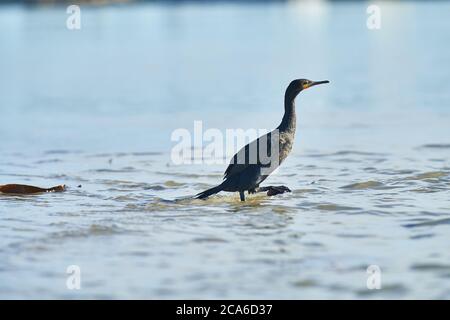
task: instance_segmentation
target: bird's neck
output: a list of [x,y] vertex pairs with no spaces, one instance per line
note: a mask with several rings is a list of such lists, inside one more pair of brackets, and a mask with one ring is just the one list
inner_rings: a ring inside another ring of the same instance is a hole
[[292,131],[290,132],[295,132],[296,126],[295,102],[296,95],[287,93],[286,91],[285,98],[285,112],[281,122],[278,128],[281,132]]

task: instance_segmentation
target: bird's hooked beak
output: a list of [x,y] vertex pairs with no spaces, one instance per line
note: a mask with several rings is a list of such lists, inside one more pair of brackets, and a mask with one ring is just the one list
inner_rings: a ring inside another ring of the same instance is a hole
[[329,83],[328,79],[323,81],[313,81],[303,85],[303,89],[306,89],[317,85]]

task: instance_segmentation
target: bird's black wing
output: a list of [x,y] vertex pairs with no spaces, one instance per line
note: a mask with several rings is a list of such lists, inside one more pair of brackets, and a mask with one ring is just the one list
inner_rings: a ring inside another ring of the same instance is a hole
[[[235,154],[231,160],[229,165],[226,170],[224,174],[224,180],[231,176],[242,172],[246,169],[252,166],[270,166],[270,162],[267,158],[271,156],[271,142],[272,132],[266,134],[251,142],[243,147]],[[266,146],[263,148],[264,144]]]

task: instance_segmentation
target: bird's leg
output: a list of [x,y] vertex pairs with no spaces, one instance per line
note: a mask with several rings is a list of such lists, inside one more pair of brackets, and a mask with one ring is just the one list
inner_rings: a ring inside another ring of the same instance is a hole
[[267,195],[270,196],[276,195],[278,194],[282,194],[286,192],[291,192],[291,191],[288,187],[284,186],[267,186],[265,187],[261,187],[257,189],[257,192],[267,192]]
[[241,202],[242,201],[245,201],[245,196],[244,191],[240,191],[239,193]]

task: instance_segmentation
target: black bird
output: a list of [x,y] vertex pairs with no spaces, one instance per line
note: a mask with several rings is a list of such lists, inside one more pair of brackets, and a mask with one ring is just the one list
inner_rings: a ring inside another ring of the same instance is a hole
[[241,201],[245,201],[244,191],[248,191],[248,193],[265,192],[266,190],[269,196],[291,191],[285,186],[277,186],[259,187],[260,183],[264,181],[286,158],[292,149],[295,136],[296,125],[295,104],[295,99],[299,93],[303,90],[319,84],[329,83],[329,80],[321,81],[313,81],[305,79],[296,79],[291,82],[287,88],[285,94],[285,113],[279,126],[274,130],[262,136],[248,144],[235,154],[224,174],[224,181],[219,185],[198,194],[195,197],[199,199],[203,199],[221,191],[234,192],[239,192]]

